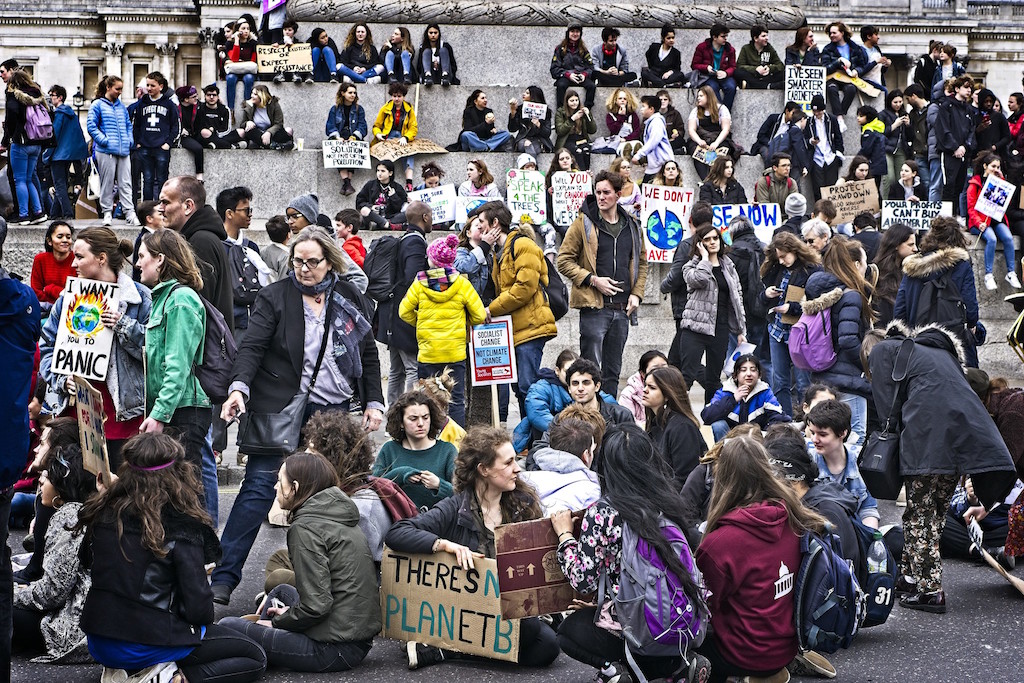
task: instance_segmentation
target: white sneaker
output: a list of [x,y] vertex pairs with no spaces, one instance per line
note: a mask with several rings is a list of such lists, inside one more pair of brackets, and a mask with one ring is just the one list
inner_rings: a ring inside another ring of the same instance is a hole
[[125,221],[127,226],[136,226],[140,225],[140,223],[136,213],[134,212],[129,213]]
[[1014,289],[1021,289],[1021,284],[1015,272],[1008,272],[1005,278],[1006,282]]
[[985,273],[984,280],[985,286],[987,290],[997,290],[997,285],[993,273]]
[[112,212],[105,212],[103,215],[103,219],[102,223],[104,226],[108,226],[112,225]]
[[847,129],[847,126],[844,115],[837,116],[838,121],[838,125],[841,133],[845,133]]

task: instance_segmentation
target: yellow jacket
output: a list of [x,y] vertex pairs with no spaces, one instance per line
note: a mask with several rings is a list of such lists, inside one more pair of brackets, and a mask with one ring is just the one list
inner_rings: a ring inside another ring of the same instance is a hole
[[485,321],[486,311],[478,294],[467,278],[450,268],[437,268],[420,272],[399,305],[399,315],[402,320],[415,327],[418,345],[418,361],[422,363],[453,363],[465,361],[467,354],[467,318],[470,325],[477,325]]
[[[376,135],[382,135],[386,138],[390,134],[394,121],[394,102],[389,100],[379,111],[372,127],[373,138],[371,145],[377,142]],[[412,106],[407,102],[403,103],[402,134],[408,142],[412,142],[416,137],[418,130],[416,118]]]
[[497,294],[488,307],[492,316],[512,315],[513,339],[515,345],[538,339],[552,338],[557,335],[556,321],[546,298],[545,288],[551,277],[559,277],[557,273],[548,271],[547,264],[542,251],[534,239],[534,231],[528,226],[522,226],[510,232],[500,252],[496,255],[492,270],[492,276]]

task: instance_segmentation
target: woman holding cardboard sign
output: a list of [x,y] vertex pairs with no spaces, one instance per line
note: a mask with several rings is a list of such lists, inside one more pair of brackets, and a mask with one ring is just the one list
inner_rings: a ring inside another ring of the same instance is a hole
[[1015,289],[1021,289],[1021,284],[1015,272],[1015,253],[1013,239],[1006,222],[994,220],[978,210],[978,201],[981,196],[983,188],[990,175],[1002,179],[1001,160],[995,153],[983,152],[974,159],[974,174],[968,184],[967,196],[968,212],[968,224],[971,234],[981,236],[985,244],[984,249],[985,285],[987,290],[996,290],[997,286],[993,273],[996,240],[1002,243],[1007,273],[1004,280]]
[[[399,552],[414,553],[432,553],[441,551],[453,554],[466,570],[473,568],[474,557],[495,557],[494,529],[497,525],[526,521],[543,517],[537,493],[518,479],[519,468],[509,436],[504,430],[487,427],[473,427],[462,441],[454,475],[455,494],[419,516],[397,522],[384,539],[387,546]],[[519,664],[529,666],[548,666],[558,657],[559,651],[554,632],[536,617],[520,620]],[[464,655],[409,641],[407,648],[410,670]]]

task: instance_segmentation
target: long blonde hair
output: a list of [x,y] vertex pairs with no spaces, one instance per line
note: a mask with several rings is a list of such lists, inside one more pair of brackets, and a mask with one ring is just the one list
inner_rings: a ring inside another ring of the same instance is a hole
[[719,121],[719,102],[714,90],[708,84],[700,87],[698,91],[704,94],[706,99],[706,106],[697,105],[697,116],[698,120],[702,119],[706,116],[710,117],[711,122],[717,124]]
[[627,103],[626,107],[627,111],[627,115],[635,113],[638,107],[638,101],[635,95],[629,90],[625,88],[616,88],[610,95],[606,101],[607,112],[618,115],[617,107],[618,109],[617,101],[619,94],[622,93],[626,96]]
[[252,89],[252,94],[257,96],[259,103],[258,108],[266,108],[272,98],[272,95],[266,85],[258,84]]

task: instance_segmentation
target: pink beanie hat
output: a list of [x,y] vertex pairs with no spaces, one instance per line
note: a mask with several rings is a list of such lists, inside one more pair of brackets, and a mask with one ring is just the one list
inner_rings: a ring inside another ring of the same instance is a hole
[[454,234],[449,234],[442,238],[434,241],[427,247],[427,255],[429,259],[436,267],[443,268],[453,266],[456,256],[456,251],[458,244],[458,237]]

